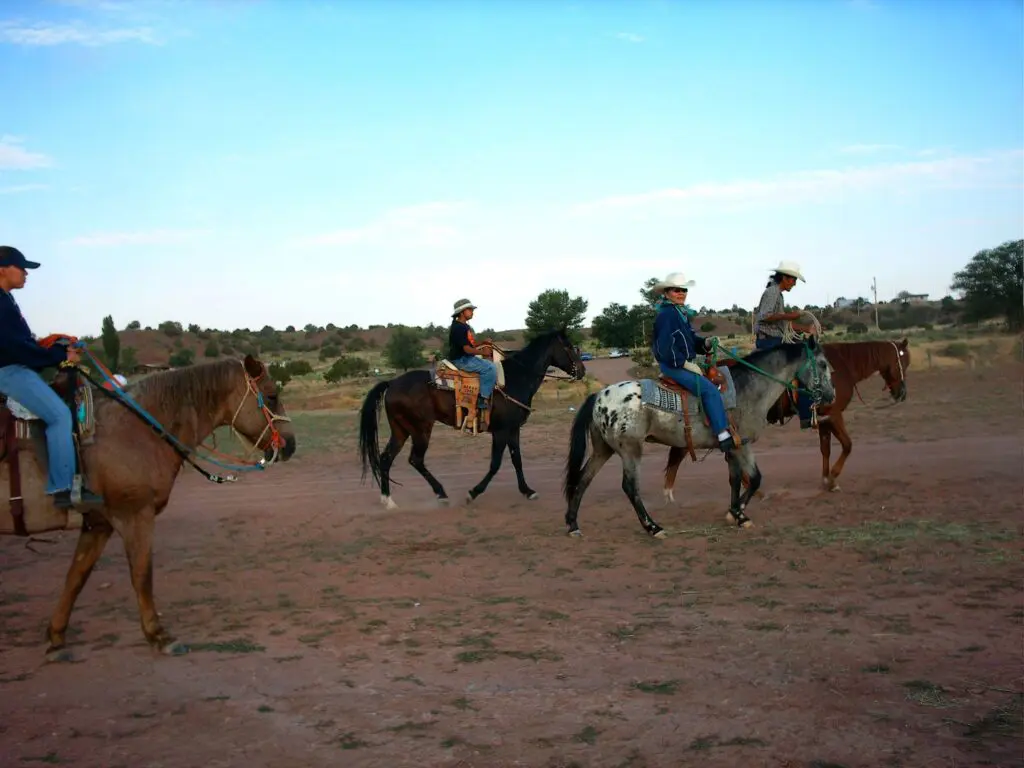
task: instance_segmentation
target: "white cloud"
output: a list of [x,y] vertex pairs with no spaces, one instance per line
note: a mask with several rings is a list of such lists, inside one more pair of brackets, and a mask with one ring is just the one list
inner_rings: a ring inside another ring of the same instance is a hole
[[876,189],[894,190],[911,186],[918,188],[955,188],[1020,186],[1023,179],[1021,160],[1024,153],[1020,149],[975,156],[961,156],[938,159],[847,168],[793,172],[766,179],[755,179],[720,182],[703,182],[681,187],[660,189],[642,193],[613,196],[576,205],[570,210],[579,214],[616,210],[643,210],[665,208],[675,211],[696,205],[779,204],[818,200],[827,195]]
[[425,247],[440,247],[452,245],[461,239],[462,234],[451,219],[465,208],[465,204],[452,202],[433,202],[391,210],[361,226],[334,231],[301,239],[297,246],[381,245],[410,248]]
[[856,154],[860,155],[869,154],[873,154],[886,151],[895,151],[903,149],[900,145],[878,143],[876,144],[853,144],[842,147],[839,151],[845,154]]
[[638,34],[630,32],[617,32],[616,38],[627,42],[637,44],[642,42],[646,39]]
[[50,157],[41,153],[31,152],[25,149],[20,138],[8,135],[0,136],[0,170],[28,170],[53,167],[54,163]]
[[64,245],[83,247],[113,247],[135,245],[171,245],[190,241],[205,233],[203,230],[173,230],[162,229],[158,230],[139,231],[103,232],[78,236],[65,241]]
[[39,190],[47,189],[49,185],[43,184],[34,183],[30,184],[26,184],[3,187],[0,187],[0,195],[15,194]]
[[161,44],[151,27],[99,28],[78,24],[28,23],[0,22],[0,43],[7,43],[25,46],[53,46],[67,44],[76,44],[88,47],[95,47],[128,42],[135,42],[153,45]]

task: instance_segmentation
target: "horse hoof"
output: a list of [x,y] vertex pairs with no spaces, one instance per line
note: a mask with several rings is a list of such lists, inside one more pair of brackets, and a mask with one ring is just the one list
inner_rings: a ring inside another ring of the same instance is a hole
[[539,494],[535,491],[531,491],[530,493],[526,495],[526,498],[531,501],[536,500],[539,498]]
[[381,503],[387,510],[391,510],[396,509],[398,505],[396,504],[391,496],[387,496],[381,495]]
[[439,506],[443,506],[447,507],[450,503],[450,499],[447,497],[438,497],[437,501]]
[[828,486],[829,493],[830,492],[841,492],[841,489],[838,483],[833,483]]
[[74,659],[73,653],[67,648],[49,648],[46,653],[45,658],[46,662],[51,663],[65,663],[73,661]]
[[665,539],[668,535],[666,531],[662,529],[652,534],[654,538],[661,539]]
[[181,656],[189,653],[189,649],[186,644],[178,640],[174,640],[162,646],[160,650],[162,654],[170,656]]
[[582,538],[583,536],[582,532],[578,528],[567,532],[567,536],[574,538]]

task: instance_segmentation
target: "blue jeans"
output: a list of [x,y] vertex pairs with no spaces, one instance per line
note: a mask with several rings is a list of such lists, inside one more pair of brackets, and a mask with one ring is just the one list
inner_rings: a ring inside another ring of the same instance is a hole
[[473,355],[467,355],[450,361],[459,369],[469,372],[480,374],[480,397],[485,398],[490,397],[497,382],[497,368],[493,362]]
[[[809,421],[811,418],[811,400],[809,394],[802,392],[797,395],[797,408],[801,422]],[[755,342],[755,349],[760,350],[770,349],[782,345],[782,339],[778,337],[758,337]]]
[[679,384],[691,393],[699,397],[704,410],[716,435],[729,429],[729,426],[722,396],[716,386],[709,380],[686,369],[670,367],[663,363],[659,363],[662,374]]
[[74,475],[75,461],[71,415],[69,408],[37,372],[20,365],[0,366],[0,392],[16,400],[45,422],[48,457],[48,474],[46,493],[50,494],[71,489]]

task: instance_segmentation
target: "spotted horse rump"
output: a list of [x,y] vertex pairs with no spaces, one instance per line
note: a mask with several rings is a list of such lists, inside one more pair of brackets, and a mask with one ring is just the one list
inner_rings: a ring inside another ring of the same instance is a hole
[[[650,379],[640,379],[642,406],[673,414],[684,421],[684,428],[687,452],[694,462],[696,458],[692,438],[692,420],[702,414],[705,425],[710,426],[710,420],[705,412],[700,399],[671,379],[661,375],[658,380]],[[718,388],[722,394],[730,429],[737,446],[742,443],[733,419],[732,409],[736,407],[736,391],[729,368],[722,368],[717,370],[722,380]],[[712,379],[704,378],[700,384],[711,387],[716,386]]]

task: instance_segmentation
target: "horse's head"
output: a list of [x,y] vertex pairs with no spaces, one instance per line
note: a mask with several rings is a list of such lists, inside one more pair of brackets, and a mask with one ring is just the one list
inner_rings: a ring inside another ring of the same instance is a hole
[[905,374],[910,365],[910,354],[908,338],[904,338],[899,342],[888,342],[882,356],[882,361],[879,371],[885,382],[885,386],[889,391],[894,401],[899,402],[906,400],[907,394],[907,388]]
[[586,369],[579,350],[569,337],[566,329],[561,329],[552,333],[552,341],[549,353],[549,364],[558,368],[576,380],[582,380],[586,374]]
[[810,392],[813,401],[818,404],[834,402],[835,396],[835,391],[832,379],[832,369],[821,344],[818,343],[815,336],[810,336],[802,342],[805,350],[805,361],[797,370],[796,377],[801,387]]
[[293,454],[296,447],[296,439],[284,406],[281,401],[279,386],[273,379],[265,365],[255,357],[247,354],[241,364],[244,381],[239,387],[237,393],[240,399],[237,405],[232,405],[232,415],[230,426],[263,452],[266,463],[272,463],[280,458],[286,462]]

